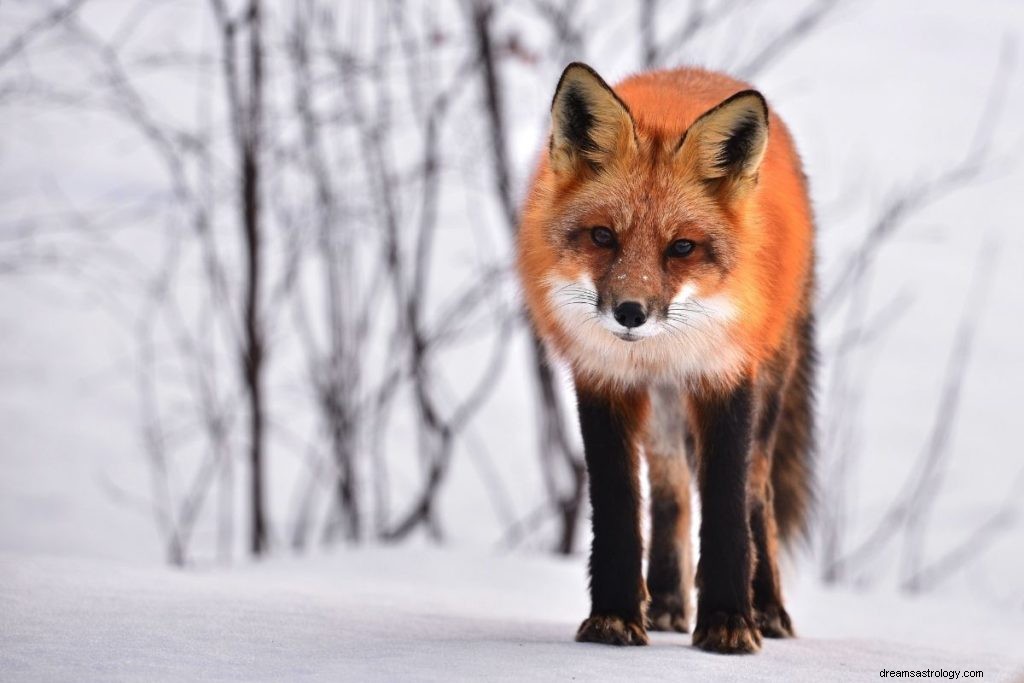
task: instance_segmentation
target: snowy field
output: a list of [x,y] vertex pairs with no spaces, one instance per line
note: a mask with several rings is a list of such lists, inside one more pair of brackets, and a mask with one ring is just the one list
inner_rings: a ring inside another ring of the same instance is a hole
[[1024,676],[1024,617],[1019,610],[978,610],[941,597],[916,601],[894,595],[825,591],[806,581],[791,589],[790,608],[801,638],[766,642],[761,653],[751,656],[717,656],[691,648],[688,635],[655,633],[647,648],[625,648],[573,643],[572,636],[587,607],[581,561],[499,556],[480,553],[406,549],[343,552],[300,560],[279,560],[239,570],[185,573],[113,562],[5,555],[0,558],[0,666],[3,680],[343,680],[350,681],[551,680],[710,680],[865,681],[878,679],[880,670],[984,671],[984,680],[1013,680]]
[[[108,306],[125,283],[86,262],[95,243],[61,242],[64,226],[46,223],[47,216],[83,206],[101,215],[165,190],[163,174],[143,140],[101,116],[61,108],[30,114],[0,97],[0,237],[13,240],[28,224],[46,227],[41,239],[83,259],[81,273],[0,270],[0,680],[454,680],[500,679],[875,680],[881,670],[981,670],[986,680],[1024,680],[1024,450],[1014,428],[1020,423],[1024,372],[1024,164],[1024,1],[926,2],[865,0],[847,5],[756,80],[792,129],[806,163],[821,229],[821,272],[827,275],[857,241],[889,194],[957,161],[974,137],[1001,60],[1011,63],[997,118],[986,132],[998,157],[983,179],[929,206],[888,243],[877,260],[863,318],[871,322],[897,300],[910,301],[848,368],[862,382],[856,443],[861,455],[845,474],[847,551],[883,522],[929,436],[957,323],[969,300],[977,254],[993,250],[988,296],[978,310],[977,335],[942,478],[936,488],[922,553],[932,563],[965,546],[972,552],[929,590],[913,595],[900,590],[901,558],[894,545],[835,586],[822,585],[821,545],[794,558],[787,568],[788,605],[800,639],[767,642],[758,656],[724,657],[694,651],[685,635],[652,634],[651,647],[616,649],[571,641],[587,610],[584,525],[573,556],[553,558],[549,527],[505,550],[510,521],[527,519],[542,499],[544,482],[537,460],[525,336],[515,334],[507,368],[457,451],[438,501],[446,542],[430,548],[421,536],[401,547],[328,548],[291,556],[285,532],[307,472],[304,452],[293,441],[275,440],[270,457],[271,559],[249,563],[239,525],[228,563],[217,564],[218,527],[213,502],[196,526],[191,568],[170,570],[154,512],[157,496],[141,433],[134,338]],[[541,138],[542,116],[561,65],[549,65],[550,89],[511,67],[510,136],[520,191]],[[620,49],[618,29],[633,20],[598,25],[586,59],[613,82],[636,68],[635,45]],[[415,434],[400,418],[389,439],[397,500],[417,488],[422,470],[412,456]],[[278,425],[308,427],[313,422],[298,372],[278,368]],[[451,285],[474,273],[463,223],[453,223],[438,239],[450,259],[437,276]],[[165,226],[148,224],[112,231],[100,245],[146,258]],[[440,371],[458,391],[463,372],[486,363],[486,339],[443,355]],[[461,205],[482,180],[464,177],[447,204]],[[822,345],[829,354],[844,340],[837,323],[822,329]],[[92,20],[124,14],[124,4],[105,0]],[[727,53],[729,35],[718,32],[705,47]],[[151,29],[158,38],[189,33],[165,26]],[[14,4],[19,21],[36,10],[25,1]],[[822,417],[835,405],[823,391]],[[488,239],[503,245],[508,237],[496,230]],[[11,6],[0,2],[0,30]],[[480,143],[480,131],[455,131]],[[487,483],[500,480],[500,501]]]

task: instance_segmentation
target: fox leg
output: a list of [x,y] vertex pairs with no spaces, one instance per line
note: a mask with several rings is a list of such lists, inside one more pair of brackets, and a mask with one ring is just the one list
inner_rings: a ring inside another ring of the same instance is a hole
[[645,645],[649,641],[644,626],[647,595],[642,575],[642,540],[640,526],[639,454],[638,443],[648,403],[647,391],[626,392],[611,396],[602,392],[594,391],[577,381],[577,400],[588,474],[592,517],[593,540],[590,558],[591,614],[580,626],[576,636],[577,641],[622,645]]
[[751,599],[751,585],[754,556],[747,502],[747,483],[755,407],[753,387],[747,380],[723,395],[699,394],[690,398],[691,423],[698,446],[698,480],[701,502],[700,555],[697,572],[698,600],[696,625],[693,634],[693,644],[705,650],[723,653],[749,653],[759,650],[762,638],[754,621]]
[[644,440],[650,486],[651,535],[648,559],[647,587],[652,597],[648,612],[648,627],[654,630],[688,632],[688,621],[693,613],[690,599],[693,583],[693,562],[690,535],[691,524],[690,473],[684,448],[686,440],[686,427],[679,391],[673,387],[658,387],[651,390],[651,409]]
[[[783,606],[780,577],[777,560],[778,547],[777,530],[773,507],[771,482],[765,481],[756,485],[759,490],[753,494],[750,504],[750,524],[756,550],[756,559],[752,587],[755,619],[762,635],[771,638],[791,637],[795,635],[790,617]],[[768,466],[754,466],[758,470],[769,470]],[[765,456],[754,456],[758,459],[768,461]]]
[[748,500],[751,530],[756,551],[756,558],[752,583],[753,604],[755,619],[763,636],[773,638],[791,637],[795,635],[790,618],[783,605],[780,575],[778,568],[778,530],[775,517],[773,488],[771,481],[772,455],[775,445],[775,437],[782,407],[783,396],[780,383],[769,383],[762,391],[753,448],[748,485]]

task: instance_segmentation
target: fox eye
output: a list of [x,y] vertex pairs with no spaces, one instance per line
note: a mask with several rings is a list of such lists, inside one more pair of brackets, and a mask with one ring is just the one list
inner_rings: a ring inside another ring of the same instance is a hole
[[615,238],[614,234],[609,228],[602,226],[592,228],[591,233],[592,242],[598,246],[606,248],[613,247],[615,244]]
[[675,241],[669,246],[668,255],[674,257],[684,257],[693,252],[695,245],[693,241],[685,239],[680,239]]

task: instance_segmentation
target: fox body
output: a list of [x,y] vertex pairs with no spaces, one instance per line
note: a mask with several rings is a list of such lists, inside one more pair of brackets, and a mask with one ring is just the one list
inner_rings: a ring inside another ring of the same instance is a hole
[[[646,628],[687,631],[691,620],[692,554],[689,543],[691,467],[702,505],[694,644],[716,652],[752,652],[764,637],[791,636],[794,629],[783,606],[777,563],[778,544],[802,530],[809,501],[813,368],[813,221],[802,167],[787,130],[760,94],[726,75],[690,68],[639,74],[611,88],[588,66],[573,63],[564,72],[553,99],[551,137],[528,194],[519,234],[519,270],[531,321],[546,346],[569,364],[575,384],[592,500],[591,613],[576,634],[579,640],[621,644],[646,644]],[[650,479],[652,528],[647,579],[642,576],[639,457],[646,457]]]

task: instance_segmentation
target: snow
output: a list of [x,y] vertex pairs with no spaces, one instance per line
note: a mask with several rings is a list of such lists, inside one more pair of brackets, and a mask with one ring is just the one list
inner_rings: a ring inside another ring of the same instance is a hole
[[410,548],[345,551],[299,559],[275,560],[243,569],[181,571],[109,561],[0,555],[0,666],[4,680],[464,680],[579,680],[682,678],[722,680],[869,680],[882,669],[981,669],[989,681],[1024,673],[1024,655],[1017,646],[1024,622],[1021,611],[970,609],[938,599],[915,601],[893,596],[828,592],[806,582],[796,586],[789,604],[802,638],[767,642],[759,655],[730,657],[705,653],[690,647],[688,634],[654,634],[649,648],[621,648],[572,642],[572,634],[587,609],[583,560]]

